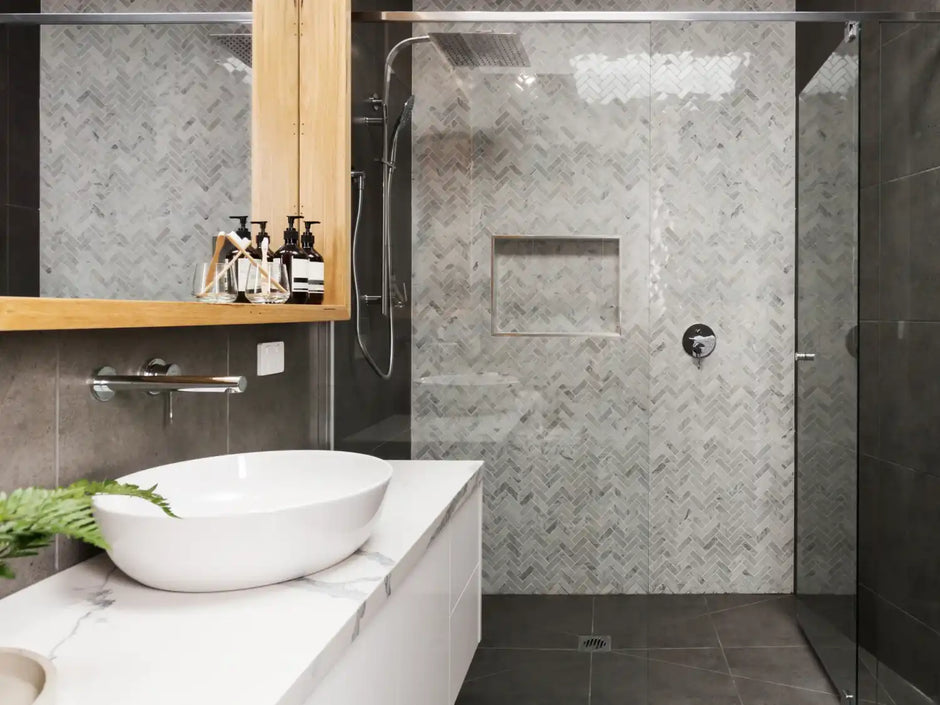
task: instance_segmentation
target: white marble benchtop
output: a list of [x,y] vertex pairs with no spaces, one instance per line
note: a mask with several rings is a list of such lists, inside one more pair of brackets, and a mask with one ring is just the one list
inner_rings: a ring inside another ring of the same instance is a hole
[[189,594],[162,592],[144,587],[120,573],[105,556],[100,556],[0,600],[0,645],[29,649],[52,658],[59,672],[59,705],[300,705],[313,691],[316,685],[419,561],[434,538],[481,481],[479,461],[392,461],[394,471],[382,513],[372,537],[357,553],[334,567],[301,579],[272,586],[229,593]]

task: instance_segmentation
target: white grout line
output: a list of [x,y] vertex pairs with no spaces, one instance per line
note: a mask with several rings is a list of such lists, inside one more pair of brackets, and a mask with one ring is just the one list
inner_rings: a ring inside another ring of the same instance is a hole
[[[721,654],[727,670],[727,673],[731,680],[740,705],[744,705],[742,697],[738,688],[736,680],[732,673],[728,659],[721,641],[720,635],[714,622],[709,613],[709,620],[715,634]],[[709,609],[708,600],[707,595],[704,599],[706,604],[706,608]]]

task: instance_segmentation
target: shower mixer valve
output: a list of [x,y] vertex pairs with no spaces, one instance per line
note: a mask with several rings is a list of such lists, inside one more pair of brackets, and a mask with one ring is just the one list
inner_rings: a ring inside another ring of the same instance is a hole
[[713,330],[708,326],[704,324],[694,324],[687,329],[682,337],[682,342],[683,348],[687,354],[693,358],[697,367],[701,369],[702,360],[713,353],[717,345],[717,338]]

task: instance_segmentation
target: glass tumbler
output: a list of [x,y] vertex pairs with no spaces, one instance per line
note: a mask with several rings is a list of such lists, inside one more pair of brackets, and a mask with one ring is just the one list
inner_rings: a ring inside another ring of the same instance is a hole
[[271,304],[285,303],[290,297],[290,282],[287,267],[279,260],[275,260],[264,263],[258,260],[254,260],[255,266],[251,266],[248,276],[245,293],[250,303]]
[[228,263],[207,262],[195,265],[193,280],[193,294],[197,301],[212,303],[231,303],[236,300],[238,292],[235,266],[228,267]]

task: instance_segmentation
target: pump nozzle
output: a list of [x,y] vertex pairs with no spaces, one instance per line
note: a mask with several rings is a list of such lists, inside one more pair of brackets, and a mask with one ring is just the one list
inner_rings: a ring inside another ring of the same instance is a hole
[[234,219],[238,220],[240,224],[240,228],[246,228],[248,222],[249,216],[229,216],[230,219]]
[[308,234],[309,233],[311,232],[311,228],[312,226],[317,224],[321,224],[321,221],[311,220],[307,220],[309,221],[304,221],[305,226],[305,230]]
[[270,235],[266,232],[266,228],[268,221],[265,220],[261,221],[251,221],[252,225],[260,225],[260,233],[259,231],[256,241],[256,243],[259,247],[261,242],[266,237],[270,242]]

